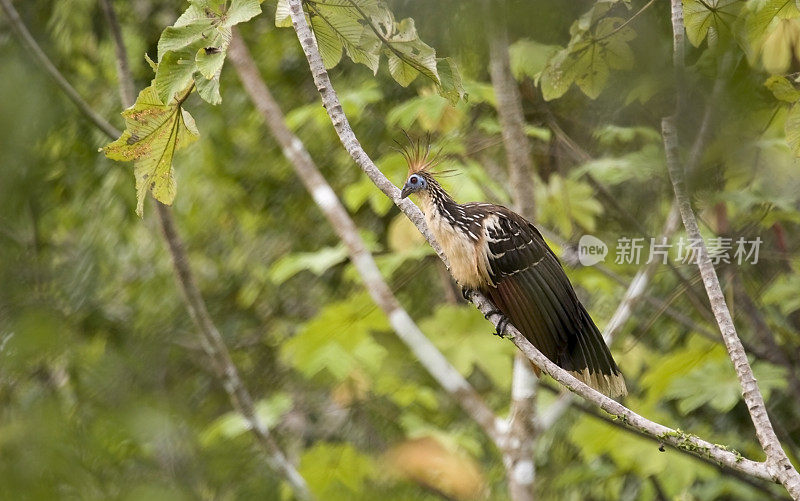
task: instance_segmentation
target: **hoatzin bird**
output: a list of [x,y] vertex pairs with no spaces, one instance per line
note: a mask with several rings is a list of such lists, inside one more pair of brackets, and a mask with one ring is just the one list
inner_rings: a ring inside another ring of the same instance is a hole
[[[465,291],[477,290],[489,297],[502,314],[535,346],[552,361],[595,389],[611,397],[624,396],[627,392],[624,379],[597,327],[577,297],[558,259],[534,225],[523,217],[503,206],[474,202],[462,204],[455,202],[435,179],[431,169],[439,162],[430,153],[430,145],[423,146],[421,140],[402,150],[409,165],[409,174],[402,190],[402,198],[415,194],[425,215],[427,224],[449,261],[451,274]],[[502,336],[506,323],[500,323],[497,333]]]

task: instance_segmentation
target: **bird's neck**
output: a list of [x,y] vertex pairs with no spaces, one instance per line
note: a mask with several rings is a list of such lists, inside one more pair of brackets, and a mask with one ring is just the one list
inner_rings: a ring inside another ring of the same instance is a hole
[[427,214],[432,214],[434,210],[446,219],[454,219],[454,208],[458,205],[453,199],[441,186],[437,181],[430,179],[428,182],[428,188],[420,193],[420,201],[422,210]]

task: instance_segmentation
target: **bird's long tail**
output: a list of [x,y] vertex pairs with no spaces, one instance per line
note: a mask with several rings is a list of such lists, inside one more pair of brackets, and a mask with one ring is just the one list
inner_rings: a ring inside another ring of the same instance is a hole
[[556,362],[561,367],[571,372],[575,377],[604,394],[613,398],[626,395],[627,389],[621,372],[611,355],[610,351],[603,338],[601,333],[583,306],[579,304],[581,319],[581,331],[569,337],[567,349]]

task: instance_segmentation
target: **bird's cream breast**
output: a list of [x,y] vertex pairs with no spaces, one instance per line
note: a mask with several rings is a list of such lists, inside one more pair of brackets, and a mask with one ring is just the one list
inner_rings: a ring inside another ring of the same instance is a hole
[[478,246],[475,241],[471,240],[467,234],[449,224],[434,207],[425,207],[424,212],[427,224],[434,236],[441,246],[450,263],[450,271],[452,275],[461,286],[471,289],[475,289],[489,282],[486,272],[486,267],[478,265],[485,262],[485,256],[478,256],[479,250],[484,246]]

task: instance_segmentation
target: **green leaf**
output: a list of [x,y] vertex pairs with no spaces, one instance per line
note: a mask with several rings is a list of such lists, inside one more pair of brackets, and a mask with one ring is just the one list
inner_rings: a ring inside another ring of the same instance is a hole
[[259,0],[232,0],[230,6],[227,10],[225,15],[222,20],[222,24],[228,28],[249,20],[261,13],[261,9]]
[[[200,435],[200,442],[203,446],[207,447],[221,440],[234,438],[250,430],[250,425],[238,411],[230,411],[213,421]],[[280,423],[281,417],[292,408],[292,397],[285,393],[279,392],[266,399],[255,402],[255,413],[267,429],[271,429]]]
[[790,275],[781,275],[769,286],[762,296],[762,300],[765,304],[774,306],[785,316],[789,316],[800,309],[800,276],[792,274]]
[[737,20],[739,11],[744,2],[740,0],[683,0],[684,23],[687,36],[691,44],[698,47],[709,34],[709,30],[717,36],[731,33],[732,24]]
[[575,61],[575,66],[574,70],[577,74],[575,80],[576,85],[589,97],[593,99],[597,98],[605,86],[610,72],[610,68],[607,62],[601,57],[599,49],[596,44],[592,44],[587,50],[583,52]]
[[[708,405],[718,412],[729,412],[741,399],[741,388],[729,358],[723,351],[719,350],[718,356],[693,370],[688,374],[673,381],[667,390],[664,396],[669,399],[677,399],[679,412],[687,414],[704,405]],[[752,367],[759,382],[759,387],[767,399],[772,390],[786,387],[785,369],[773,365],[766,362],[756,362]]]
[[787,142],[791,150],[796,156],[800,156],[800,102],[791,107],[786,117],[784,128]]
[[363,17],[366,13],[361,7],[357,8],[345,0],[344,3],[339,2],[335,4],[321,3],[309,3],[308,8],[314,30],[319,42],[319,36],[316,32],[319,27],[324,24],[321,33],[323,37],[334,37],[339,41],[335,45],[332,39],[323,41],[332,47],[338,47],[340,59],[342,47],[353,62],[364,64],[372,70],[373,74],[377,73],[380,55],[380,41]]
[[460,100],[467,100],[467,95],[464,89],[460,73],[456,64],[451,58],[443,58],[437,60],[437,68],[440,79],[440,85],[437,86],[437,91],[441,96],[446,98],[450,102],[451,106],[455,106]]
[[213,36],[216,29],[213,25],[215,20],[208,18],[195,19],[189,24],[168,27],[163,31],[158,43],[158,61],[161,62],[165,55],[170,51],[179,51],[207,38]]
[[389,329],[389,325],[383,312],[375,306],[367,294],[356,294],[345,300],[325,306],[315,318],[304,326],[299,333],[281,345],[281,356],[284,361],[309,378],[325,370],[328,378],[332,377],[336,381],[342,381],[355,371],[368,371],[374,375],[389,353],[373,339],[370,332]]
[[768,78],[764,84],[772,93],[776,99],[791,103],[796,103],[800,98],[800,90],[797,90],[791,82],[783,76],[775,75]]
[[558,228],[565,234],[571,234],[575,229],[575,225],[585,230],[594,231],[598,217],[603,211],[603,206],[595,197],[595,190],[585,182],[576,179],[564,178],[558,175],[551,175],[547,185],[537,185],[537,199],[541,201],[542,212],[539,217],[545,222]]
[[196,84],[199,96],[211,104],[218,104],[221,100],[219,89],[219,79],[230,42],[234,25],[248,20],[261,12],[258,0],[233,0],[229,3],[221,0],[194,0],[173,26],[165,29],[158,43],[158,58],[159,64],[155,81],[158,94],[162,102],[169,103],[186,83],[193,80]]
[[438,85],[442,85],[438,74],[435,50],[420,40],[417,35],[413,19],[407,18],[398,23],[393,34],[387,41],[387,52],[390,75],[402,86],[407,86],[421,73]]
[[[126,128],[121,137],[103,148],[105,154],[109,159],[135,162],[135,171],[137,198],[137,214],[142,217],[145,194],[150,191],[156,199],[169,206],[174,200],[176,189],[172,165],[173,154],[196,140],[199,135],[192,116],[177,103],[163,105],[153,85],[141,91],[134,105],[122,113],[125,118]],[[190,89],[183,89],[187,95]]]
[[335,247],[327,247],[315,252],[305,252],[288,254],[279,259],[271,266],[269,274],[271,281],[278,285],[283,283],[290,278],[301,271],[307,270],[319,276],[332,267],[345,261],[348,255],[347,250],[343,244]]
[[562,49],[554,54],[548,62],[545,68],[541,73],[540,84],[544,100],[548,101],[562,97],[567,92],[574,81],[577,74],[574,63],[569,62],[570,57],[570,53],[568,49]]
[[327,19],[317,14],[310,14],[310,23],[316,39],[325,68],[328,69],[335,67],[341,59],[343,50],[343,45],[336,32]]
[[[390,75],[402,86],[409,86],[420,73],[433,81],[439,93],[453,104],[466,97],[458,68],[449,58],[437,59],[435,50],[419,39],[413,19],[408,18],[396,23],[394,16],[384,3],[377,0],[317,0],[303,4],[310,25],[315,35],[324,66],[329,69],[337,65],[341,60],[343,52],[354,62],[364,64],[376,75],[379,68],[381,52],[387,56]],[[290,12],[286,0],[277,0],[275,26],[284,27],[291,26]]]
[[196,68],[195,61],[195,51],[190,48],[187,48],[176,51],[168,51],[163,58],[159,60],[159,68],[153,81],[153,86],[158,95],[159,101],[168,104],[183,98],[181,93],[190,87],[193,81],[193,74]]
[[293,26],[292,24],[290,6],[289,8],[288,0],[278,0],[276,8],[275,21],[275,27],[286,27],[290,28]]
[[605,87],[611,69],[630,69],[633,65],[634,57],[628,42],[635,37],[635,32],[630,27],[622,27],[625,19],[615,17],[599,18],[599,13],[608,10],[597,5],[571,27],[572,38],[568,46],[554,54],[549,60],[541,74],[540,83],[544,99],[549,100],[561,97],[574,82],[589,98],[596,99]]
[[521,39],[514,43],[509,48],[509,53],[510,65],[512,73],[517,80],[521,81],[526,77],[530,78],[537,82],[541,73],[545,67],[547,62],[560,48],[559,46],[542,44],[538,42],[527,39]]
[[360,452],[349,444],[336,444],[320,442],[303,452],[298,469],[301,475],[306,479],[313,494],[320,499],[336,500],[353,499],[359,498],[364,491],[364,484],[372,477],[377,476],[378,472],[376,465],[370,457]]
[[473,308],[463,306],[443,305],[436,309],[433,316],[427,318],[420,322],[420,327],[442,352],[456,369],[466,377],[470,375],[475,368],[480,368],[493,382],[499,389],[508,390],[511,382],[510,378],[514,349],[513,345],[490,335],[491,325]]
[[211,79],[207,79],[198,72],[194,73],[194,79],[196,83],[196,89],[201,98],[210,104],[215,105],[219,104],[222,101],[219,89],[219,85],[220,85],[218,76]]

